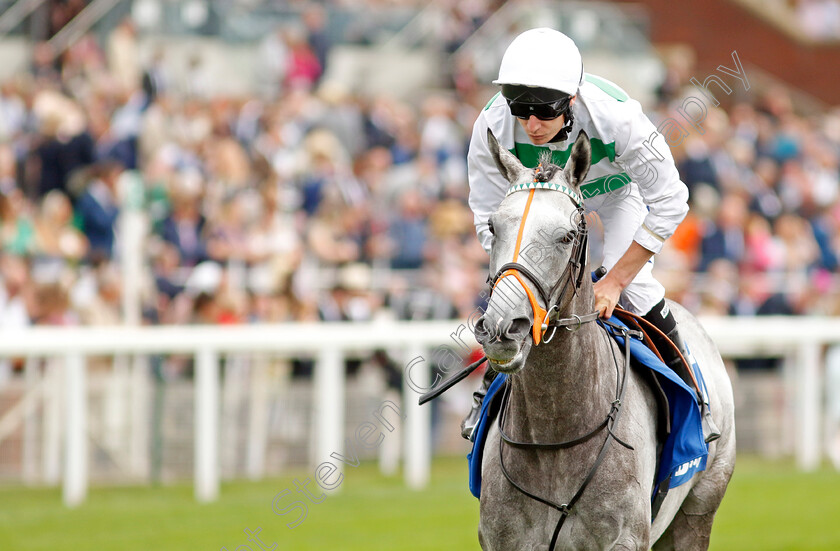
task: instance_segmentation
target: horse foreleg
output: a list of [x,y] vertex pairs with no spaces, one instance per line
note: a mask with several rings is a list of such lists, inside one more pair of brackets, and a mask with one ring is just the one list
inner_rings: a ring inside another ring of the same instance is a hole
[[653,551],[706,551],[709,546],[711,531],[715,512],[696,514],[688,513],[680,509],[669,527],[653,547]]
[[653,551],[704,551],[708,550],[714,517],[719,506],[731,471],[723,473],[726,479],[715,484],[715,468],[713,467],[701,483],[694,487],[683,502],[669,526],[653,547]]
[[690,490],[671,523],[653,547],[653,551],[707,551],[714,518],[723,498],[734,469],[735,457],[734,426],[730,428],[722,438],[712,445],[710,456],[712,460],[696,485]]

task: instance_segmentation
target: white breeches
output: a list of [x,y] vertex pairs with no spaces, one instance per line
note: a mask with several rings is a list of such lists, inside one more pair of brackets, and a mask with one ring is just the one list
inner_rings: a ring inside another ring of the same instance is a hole
[[[603,264],[608,271],[612,268],[629,247],[637,230],[643,223],[647,210],[636,184],[631,183],[611,193],[585,198],[586,213],[595,212],[600,219],[604,227]],[[638,315],[645,315],[665,296],[664,286],[655,279],[652,273],[654,262],[652,257],[631,283],[623,291],[620,298],[620,306]]]

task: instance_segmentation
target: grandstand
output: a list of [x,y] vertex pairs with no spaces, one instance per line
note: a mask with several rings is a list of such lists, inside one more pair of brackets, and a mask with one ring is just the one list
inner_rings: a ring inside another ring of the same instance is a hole
[[[345,1],[317,2],[110,0],[0,1],[0,481],[11,484],[56,485],[74,474],[99,483],[166,483],[197,477],[199,499],[215,499],[219,479],[260,478],[316,464],[387,400],[408,411],[413,395],[404,376],[406,362],[427,350],[394,339],[417,328],[426,348],[443,345],[480,304],[487,268],[467,204],[466,149],[474,117],[496,90],[489,84],[506,44],[523,28],[549,24],[576,38],[588,71],[610,77],[643,103],[652,121],[683,120],[687,137],[672,149],[691,196],[691,213],[657,260],[657,272],[672,297],[727,331],[757,322],[756,316],[834,317],[840,314],[840,96],[826,73],[835,74],[840,56],[830,25],[813,29],[812,2],[799,2],[805,27],[790,27],[791,18],[755,17],[748,1],[723,0],[728,25],[751,30],[749,46],[732,34],[716,36],[713,49],[705,48],[709,30],[700,33],[663,2],[607,3]],[[840,467],[836,381],[840,363],[840,334],[806,343],[751,341],[728,349],[739,402],[739,449],[775,458],[796,455],[805,468],[819,463],[823,447]],[[461,388],[402,427],[410,450],[422,455],[464,453],[457,429],[472,388]],[[395,436],[380,450],[363,452],[391,474],[402,457],[409,462],[408,485],[422,486],[429,471]],[[686,101],[701,94],[693,83],[715,73],[729,84],[695,127],[684,117]],[[375,336],[336,348],[284,341],[297,327],[337,336],[362,326]],[[797,66],[814,47],[824,68]],[[72,506],[84,500],[84,488],[73,487],[64,496]],[[717,69],[735,67],[735,51],[749,81]],[[818,2],[831,14],[837,2]]]

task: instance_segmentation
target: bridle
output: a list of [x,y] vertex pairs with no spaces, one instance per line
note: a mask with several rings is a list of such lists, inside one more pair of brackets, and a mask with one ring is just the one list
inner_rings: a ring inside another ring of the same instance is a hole
[[[501,266],[494,275],[488,278],[492,291],[506,277],[514,277],[524,289],[533,312],[532,338],[535,346],[543,342],[547,343],[552,340],[558,327],[564,327],[569,330],[576,330],[584,323],[596,320],[599,314],[595,312],[582,315],[573,314],[569,317],[559,318],[560,314],[568,307],[582,285],[586,264],[586,257],[588,250],[588,237],[582,197],[577,191],[561,184],[542,182],[537,179],[541,167],[537,167],[534,181],[513,186],[508,190],[507,195],[521,191],[530,191],[521,220],[512,261]],[[537,189],[558,191],[569,197],[577,206],[578,222],[569,261],[554,285],[549,290],[532,271],[518,261],[523,233],[534,195]],[[531,283],[536,289],[540,299],[549,309],[545,310],[539,303],[525,280]],[[572,295],[564,302],[564,298],[573,281]],[[551,304],[551,299],[560,289],[556,303]],[[549,328],[553,329],[551,334],[547,339],[545,335]]]
[[[560,314],[568,307],[582,285],[588,250],[588,238],[582,196],[573,189],[561,184],[538,181],[539,166],[534,181],[512,186],[508,189],[507,195],[520,191],[530,191],[520,225],[513,260],[501,266],[494,275],[487,277],[492,292],[502,279],[513,276],[525,291],[534,315],[532,334],[534,346],[552,341],[558,327],[564,327],[571,332],[580,328],[582,324],[594,321],[600,316],[598,311],[582,315],[572,314],[568,317],[560,318]],[[579,218],[569,262],[555,284],[548,290],[538,276],[518,261],[525,224],[535,192],[539,189],[557,191],[567,195],[575,204]],[[467,377],[489,358],[485,356],[471,364],[421,396],[419,404],[424,404],[436,398]],[[542,304],[549,305],[552,296],[560,289],[557,301],[546,310],[540,305],[526,281],[530,282],[536,289]],[[571,295],[564,305],[563,299],[572,281],[575,282]],[[547,339],[545,335],[550,327],[554,329]]]

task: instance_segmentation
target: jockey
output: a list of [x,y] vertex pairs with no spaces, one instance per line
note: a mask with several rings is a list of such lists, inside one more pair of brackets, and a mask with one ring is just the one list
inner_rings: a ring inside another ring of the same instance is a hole
[[[505,196],[509,184],[496,167],[488,145],[487,130],[492,130],[502,147],[513,152],[526,167],[536,168],[541,151],[550,150],[557,164],[564,164],[579,132],[586,131],[592,147],[591,169],[581,188],[587,211],[597,212],[604,227],[603,265],[609,271],[594,285],[595,309],[608,319],[617,304],[651,322],[678,346],[687,359],[686,348],[665,299],[665,288],[652,276],[653,258],[688,213],[688,191],[678,173],[669,148],[636,101],[610,81],[584,72],[580,51],[569,37],[553,29],[539,28],[521,33],[505,51],[496,83],[502,90],[488,103],[475,122],[468,155],[470,193],[469,199],[479,240],[489,255],[493,239],[487,222]],[[473,408],[462,424],[462,435],[469,439],[478,419],[481,403],[496,372],[488,368],[480,389],[474,393]],[[665,362],[692,388],[696,387],[680,359],[672,352]],[[704,404],[703,427],[707,443],[721,436]]]

